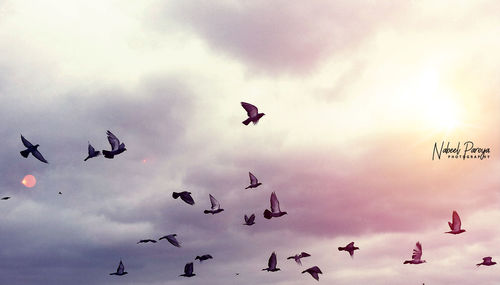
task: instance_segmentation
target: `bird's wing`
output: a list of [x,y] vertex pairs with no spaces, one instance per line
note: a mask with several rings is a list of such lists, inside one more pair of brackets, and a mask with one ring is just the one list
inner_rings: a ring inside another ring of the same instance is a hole
[[453,211],[452,221],[453,225],[453,229],[451,230],[459,231],[461,227],[461,221],[459,216],[457,212],[455,211]]
[[313,266],[315,267],[312,267],[308,270],[310,270],[317,273],[321,273],[322,275],[322,272],[318,266]]
[[270,200],[271,206],[271,212],[276,213],[280,212],[280,209],[279,202],[275,193],[276,192],[272,192]]
[[313,278],[319,281],[319,276],[317,272],[310,270],[306,271],[309,273],[310,273]]
[[21,139],[25,147],[26,146],[28,148],[33,147],[33,145],[26,139],[21,135]]
[[187,263],[185,266],[184,272],[186,273],[184,274],[191,275],[193,272],[193,263],[191,262],[192,263]]
[[32,152],[33,156],[34,156],[39,160],[45,163],[49,163],[48,162],[42,155],[38,150],[36,150]]
[[93,146],[89,143],[88,148],[88,154],[92,156],[96,155],[96,152]]
[[275,252],[273,252],[270,257],[268,263],[268,268],[271,269],[275,269],[277,265],[277,258]]
[[416,244],[416,248],[413,250],[412,259],[415,260],[420,260],[422,255],[422,247],[420,243],[421,242],[417,242]]
[[354,242],[349,243],[346,247],[346,248],[349,247],[353,247],[354,246]]
[[301,258],[305,257],[309,257],[311,255],[305,252],[301,252],[300,256]]
[[484,256],[483,261],[487,263],[491,262],[492,258],[493,257],[485,257]]
[[191,205],[194,205],[195,203],[193,198],[192,197],[189,193],[190,192],[184,192],[182,193],[181,194],[181,199],[185,202]]
[[258,112],[258,108],[255,106],[251,104],[245,102],[241,102],[242,107],[246,110],[247,114],[250,118],[257,116]]
[[258,183],[258,179],[251,173],[249,171],[250,183],[252,185],[253,185]]
[[209,195],[211,203],[211,208],[212,210],[216,210],[220,208],[220,205],[218,201],[210,194]]
[[249,223],[253,223],[255,219],[255,214],[252,214],[248,220]]
[[180,247],[180,245],[176,238],[174,238],[176,237],[172,235],[168,235],[167,237],[166,235],[167,240],[173,245],[177,247]]
[[245,223],[248,223],[249,219],[247,215],[245,213],[244,217]]
[[112,151],[120,149],[119,148],[120,142],[118,138],[112,133],[108,130],[107,132],[108,140],[111,146],[112,150]]
[[121,260],[117,269],[117,273],[119,274],[123,274],[124,270],[124,266]]

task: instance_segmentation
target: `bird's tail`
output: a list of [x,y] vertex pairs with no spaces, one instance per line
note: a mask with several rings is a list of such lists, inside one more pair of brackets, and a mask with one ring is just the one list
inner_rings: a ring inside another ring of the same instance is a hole
[[266,219],[271,219],[272,216],[270,211],[267,209],[266,209],[263,214]]
[[29,149],[25,149],[27,150],[20,151],[20,153],[23,157],[27,158],[30,152]]
[[244,125],[247,125],[252,121],[251,118],[249,118],[245,120],[242,122]]
[[212,212],[208,210],[204,210],[204,213],[207,214],[211,213]]
[[404,264],[408,264],[412,262],[410,261],[404,261],[403,265]]
[[180,193],[174,192],[173,192],[172,196],[175,200],[176,199],[180,196]]
[[91,157],[89,155],[88,157],[83,160],[86,161]]
[[338,247],[338,250],[341,251],[345,250],[345,247]]
[[112,159],[114,157],[114,153],[113,155],[110,151],[104,150],[102,152],[104,156],[105,157],[109,159]]

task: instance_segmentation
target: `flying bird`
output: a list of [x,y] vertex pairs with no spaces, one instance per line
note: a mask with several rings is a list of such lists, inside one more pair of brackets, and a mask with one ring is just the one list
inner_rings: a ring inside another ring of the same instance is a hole
[[301,258],[308,257],[311,255],[305,252],[301,252],[300,254],[297,254],[293,256],[288,257],[287,259],[294,259],[297,264],[302,265],[301,260]]
[[6,196],[6,197],[1,198],[1,200],[7,200],[11,198],[11,197]]
[[452,222],[448,222],[449,228],[450,226],[451,231],[448,232],[444,232],[446,233],[455,234],[453,235],[459,234],[465,232],[465,230],[463,229],[461,229],[461,221],[459,216],[457,212],[455,211],[453,211],[452,218]]
[[322,274],[322,272],[318,266],[314,266],[306,270],[302,271],[302,273],[309,273],[312,277],[318,281],[319,281],[319,275],[317,274]]
[[150,239],[145,239],[143,240],[139,240],[141,241],[137,242],[137,244],[142,243],[147,243],[152,242],[150,243],[155,243],[158,241]]
[[96,157],[100,155],[100,151],[96,151],[90,143],[89,141],[88,144],[88,156],[83,160],[86,161],[91,158]]
[[252,188],[256,188],[261,185],[263,184],[261,183],[259,183],[257,178],[250,172],[249,173],[250,181],[250,185],[245,188],[245,189]]
[[249,217],[246,215],[244,215],[244,217],[245,223],[243,225],[251,226],[251,225],[255,224],[255,214],[253,214]]
[[193,273],[193,262],[191,262],[186,264],[184,270],[184,274],[178,275],[181,276],[188,277],[192,277],[196,275],[196,274]]
[[199,260],[201,262],[209,259],[213,259],[213,258],[210,254],[206,254],[201,256],[196,256],[195,260]]
[[359,248],[354,246],[354,242],[352,242],[350,243],[344,247],[338,247],[339,252],[340,251],[344,251],[349,252],[349,253],[352,258],[355,250],[359,250]]
[[422,252],[422,247],[419,241],[418,243],[417,241],[416,246],[414,250],[413,249],[412,260],[407,260],[402,264],[419,264],[427,262],[425,260],[421,260]]
[[270,212],[267,208],[264,212],[264,214],[263,214],[266,219],[270,219],[273,217],[280,217],[288,213],[286,212],[282,212],[280,209],[279,202],[275,193],[273,191],[270,198],[271,210]]
[[59,195],[62,195],[62,192],[58,192]]
[[246,110],[248,117],[248,119],[244,120],[242,123],[246,125],[247,125],[251,122],[253,122],[254,125],[257,124],[261,117],[265,115],[264,113],[258,113],[258,108],[255,106],[251,104],[245,102],[241,102],[242,107]]
[[38,150],[39,144],[34,145],[31,143],[21,135],[21,138],[22,142],[27,149],[22,151],[20,151],[20,153],[23,157],[27,158],[30,153],[32,153],[33,156],[39,160],[45,163],[49,163],[48,162],[42,155]]
[[180,243],[177,241],[176,236],[178,235],[174,234],[169,234],[171,235],[166,235],[158,239],[160,240],[165,239],[173,245],[177,247],[181,247]]
[[120,261],[119,265],[118,267],[116,271],[117,272],[111,273],[109,274],[112,275],[116,275],[121,276],[129,273],[124,271],[124,266],[121,260]]
[[210,194],[209,194],[211,205],[211,210],[205,210],[204,213],[207,214],[211,213],[212,215],[223,211],[225,210],[220,208],[220,203]]
[[172,196],[175,200],[176,199],[179,197],[185,202],[190,205],[194,205],[195,203],[191,195],[191,192],[184,191],[182,192],[173,192]]
[[276,267],[277,265],[277,259],[276,254],[277,253],[273,252],[270,257],[268,261],[268,268],[262,269],[262,271],[266,271],[271,272],[279,271],[281,269]]
[[482,262],[478,264],[476,264],[477,267],[481,266],[479,265],[491,266],[496,264],[497,263],[492,261],[492,257],[484,257]]
[[126,151],[125,145],[124,143],[120,143],[119,139],[112,133],[108,130],[107,133],[108,140],[111,146],[111,151],[105,150],[101,151],[106,158],[110,159],[114,158],[114,156]]

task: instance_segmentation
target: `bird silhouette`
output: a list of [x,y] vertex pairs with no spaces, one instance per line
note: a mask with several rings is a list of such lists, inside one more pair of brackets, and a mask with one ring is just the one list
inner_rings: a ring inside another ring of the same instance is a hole
[[277,268],[277,257],[275,252],[273,252],[270,257],[268,261],[268,267],[261,270],[264,271],[273,272],[281,270],[279,269],[281,268]]
[[270,219],[273,217],[280,217],[288,213],[286,212],[282,212],[280,209],[279,202],[275,193],[273,191],[270,198],[271,210],[270,212],[267,208],[264,212],[264,214],[263,214],[266,219]]
[[455,234],[453,235],[459,234],[465,232],[465,230],[463,229],[461,229],[461,221],[459,216],[457,212],[455,211],[453,211],[452,218],[452,222],[448,222],[449,228],[450,226],[451,231],[448,232],[444,232],[446,233]]
[[184,274],[178,275],[181,276],[188,277],[192,277],[196,275],[196,274],[193,273],[193,262],[191,262],[186,264],[184,270]]
[[33,156],[42,162],[47,163],[49,162],[42,156],[42,155],[38,150],[39,144],[34,145],[31,143],[21,135],[21,138],[22,142],[27,149],[22,151],[20,151],[20,153],[23,157],[27,158],[30,153],[32,153]]
[[109,274],[112,275],[116,275],[121,276],[129,273],[124,271],[124,266],[121,260],[120,261],[119,265],[118,267],[116,271],[117,272],[111,273]]
[[245,221],[244,225],[250,226],[254,224],[255,224],[255,214],[253,214],[249,217],[246,215],[244,215],[244,219]]
[[414,250],[413,249],[412,260],[407,260],[402,264],[419,264],[427,262],[425,260],[421,260],[422,252],[422,247],[419,241],[418,243],[417,241],[416,246]]
[[344,251],[349,252],[350,256],[353,257],[354,253],[355,250],[359,250],[359,248],[354,246],[354,242],[352,242],[350,243],[344,247],[338,247],[339,252],[340,251]]
[[1,198],[1,200],[7,200],[11,198],[11,197],[6,196],[6,197]]
[[158,239],[160,240],[165,239],[173,245],[177,247],[181,247],[181,246],[177,239],[176,238],[177,234],[169,234],[171,235],[166,235]]
[[478,264],[475,265],[478,267],[481,265],[487,266],[491,266],[496,264],[497,263],[492,261],[492,257],[484,257],[482,262]]
[[246,125],[247,125],[251,122],[253,122],[254,125],[257,124],[261,117],[265,115],[264,113],[258,113],[258,108],[255,106],[251,104],[245,102],[241,102],[242,107],[246,110],[248,117],[248,119],[244,120],[242,123]]
[[296,263],[300,265],[302,265],[301,260],[301,258],[308,257],[311,255],[305,252],[301,252],[300,254],[297,254],[293,256],[288,257],[287,259],[291,259],[295,260]]
[[91,158],[96,157],[100,155],[100,151],[95,151],[95,150],[92,145],[91,145],[89,141],[88,144],[88,156],[83,160],[86,161]]
[[106,158],[110,159],[114,158],[114,156],[126,151],[125,145],[124,143],[120,143],[119,139],[112,133],[108,130],[107,133],[107,137],[109,142],[111,146],[111,151],[105,150],[101,151]]
[[172,196],[175,200],[176,199],[179,197],[185,202],[190,205],[194,205],[195,203],[191,195],[191,192],[184,191],[182,192],[173,192]]
[[211,205],[211,210],[204,210],[204,213],[207,214],[211,213],[213,215],[223,211],[225,210],[220,208],[220,203],[210,194],[209,194]]
[[306,270],[302,271],[302,274],[307,272],[308,273],[315,279],[318,281],[319,281],[319,275],[317,274],[322,274],[322,272],[318,266],[314,266],[310,268],[309,268]]
[[147,243],[152,242],[150,243],[155,243],[158,241],[151,239],[146,239],[142,240],[141,239],[138,243],[137,241],[137,244],[142,243]]
[[206,254],[201,256],[196,256],[195,260],[199,260],[201,262],[209,259],[213,259],[213,258],[210,254]]
[[259,183],[257,178],[250,172],[249,171],[250,185],[245,188],[246,189],[252,188],[256,188],[261,185],[263,184],[261,183]]

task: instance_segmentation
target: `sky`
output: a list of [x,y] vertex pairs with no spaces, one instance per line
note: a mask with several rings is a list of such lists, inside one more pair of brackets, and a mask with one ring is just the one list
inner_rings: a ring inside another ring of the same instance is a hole
[[[500,147],[500,54],[500,5],[495,1],[262,1],[194,1],[190,0],[94,1],[0,1],[0,113],[2,145],[0,149],[0,195],[12,198],[0,201],[0,284],[9,284],[275,284],[284,285],[315,284],[314,278],[300,272],[315,265],[321,268],[320,283],[353,285],[438,284],[485,285],[498,284],[500,267],[475,267],[486,255],[500,261],[500,194],[500,166],[497,151]],[[435,143],[465,144],[469,140],[477,147],[490,149],[489,159],[432,158]],[[110,130],[125,144],[128,150],[111,160],[101,156],[84,162],[89,141],[97,150],[109,149],[105,131]],[[21,134],[38,147],[49,163],[22,157]],[[266,221],[262,215],[274,190],[286,215]],[[255,104],[265,115],[257,125],[242,125],[247,116],[241,101]],[[185,264],[202,254],[211,254],[214,259],[194,264],[195,278],[180,278]],[[459,212],[465,233],[456,236],[445,234],[454,209]],[[183,247],[177,248],[164,241],[153,244],[135,244],[142,239],[155,239],[175,232]],[[422,245],[424,264],[404,265],[418,240]],[[191,206],[172,198],[172,192],[191,191],[196,204]],[[224,211],[213,216],[202,213],[210,207],[209,193],[218,199]],[[279,272],[263,272],[272,251],[277,252]],[[360,247],[353,258],[336,248],[353,241]],[[304,251],[312,254],[299,265],[285,258]],[[254,173],[263,184],[255,189],[244,189],[249,183],[248,172]],[[29,189],[20,182],[27,173],[36,176],[37,184]],[[128,275],[110,277],[122,259]],[[243,215],[256,213],[256,225],[243,226]]]

